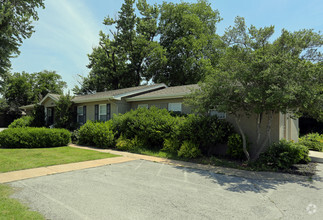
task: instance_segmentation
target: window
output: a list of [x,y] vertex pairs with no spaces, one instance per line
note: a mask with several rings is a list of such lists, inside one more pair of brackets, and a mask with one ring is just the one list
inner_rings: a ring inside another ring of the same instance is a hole
[[83,106],[78,106],[77,109],[77,122],[80,123],[84,123],[83,116]]
[[182,112],[182,103],[169,103],[168,105],[168,109],[169,111],[178,112]]
[[102,121],[106,121],[107,119],[107,105],[103,104],[99,105],[99,120]]
[[138,108],[144,108],[148,109],[148,104],[138,104]]
[[226,119],[226,113],[222,112],[219,112],[213,109],[212,109],[210,110],[209,111],[209,115],[214,116],[215,115],[220,119]]

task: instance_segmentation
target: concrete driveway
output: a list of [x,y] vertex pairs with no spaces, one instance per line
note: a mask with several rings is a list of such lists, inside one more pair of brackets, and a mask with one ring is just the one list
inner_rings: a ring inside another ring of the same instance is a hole
[[0,128],[0,132],[6,129],[8,128]]
[[29,205],[32,209],[40,212],[48,219],[323,219],[323,164],[318,165],[319,171],[312,181],[306,180],[294,180],[286,181],[250,179],[224,175],[202,170],[179,167],[142,160],[137,160],[128,162],[41,177],[13,182],[11,186],[18,188],[13,197]]

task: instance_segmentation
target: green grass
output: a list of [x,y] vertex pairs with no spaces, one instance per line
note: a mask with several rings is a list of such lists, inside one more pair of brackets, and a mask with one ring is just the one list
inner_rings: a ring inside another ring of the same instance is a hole
[[36,220],[41,219],[45,219],[42,215],[34,211],[28,210],[30,209],[23,205],[18,201],[9,197],[13,192],[12,188],[6,185],[0,184],[0,219],[31,219]]
[[99,159],[108,158],[118,156],[112,154],[99,152],[90,150],[87,150],[69,147],[58,147],[56,148],[49,148],[27,149],[0,149],[0,172],[6,172],[26,169],[47,166],[77,162]]

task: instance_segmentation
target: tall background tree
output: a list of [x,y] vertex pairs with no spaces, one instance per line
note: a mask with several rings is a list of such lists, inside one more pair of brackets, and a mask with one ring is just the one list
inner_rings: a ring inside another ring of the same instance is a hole
[[0,93],[4,86],[4,79],[7,77],[9,69],[11,65],[10,58],[14,57],[20,54],[19,47],[24,39],[31,37],[32,33],[34,32],[32,24],[32,20],[37,20],[38,18],[36,9],[40,7],[44,8],[43,0],[1,0],[0,3]]
[[104,91],[106,89],[117,89],[139,85],[146,74],[148,68],[146,64],[147,57],[159,50],[159,44],[154,39],[157,33],[157,22],[159,10],[156,4],[152,6],[147,4],[146,0],[139,0],[136,5],[141,17],[137,17],[135,13],[135,0],[125,0],[118,14],[117,18],[114,19],[110,17],[105,18],[103,23],[111,28],[110,34],[106,34],[101,31],[100,38],[99,47],[93,48],[93,52],[89,56],[90,63],[89,64],[90,72],[88,77],[81,77],[80,87],[74,87],[74,93],[88,93]]
[[[255,26],[246,27],[244,19],[238,16],[235,21],[235,26],[228,28],[222,39],[227,46],[223,53],[213,74],[206,77],[206,80],[201,83],[201,90],[196,91],[188,102],[194,105],[201,111],[206,111],[213,108],[223,111],[235,116],[237,124],[244,141],[244,152],[249,160],[249,154],[246,149],[246,143],[245,132],[241,129],[240,122],[240,118],[256,115],[257,119],[257,139],[256,143],[257,149],[252,157],[255,160],[259,155],[269,143],[269,139],[273,115],[280,112],[285,113],[292,113],[295,117],[307,110],[311,112],[322,112],[322,103],[323,99],[322,84],[322,66],[320,62],[322,58],[322,54],[318,50],[323,44],[323,37],[320,33],[316,33],[312,30],[305,30],[290,32],[286,30],[282,30],[280,37],[272,42],[268,41],[274,32],[274,26],[257,29]],[[260,133],[260,126],[266,126],[266,131],[264,135]],[[263,120],[266,116],[267,120]]]
[[[164,3],[161,5],[151,5],[147,4],[146,0],[138,0],[135,7],[135,0],[125,0],[118,14],[117,18],[114,19],[108,16],[104,21],[105,25],[113,27],[110,34],[106,34],[101,31],[99,47],[94,48],[92,53],[88,55],[90,62],[88,66],[90,70],[88,77],[81,77],[80,86],[75,87],[73,91],[78,94],[81,93],[89,93],[102,91],[105,89],[116,89],[141,85],[139,83],[152,81],[156,83],[165,83],[168,85],[183,85],[195,83],[204,78],[205,75],[209,74],[217,63],[219,52],[217,46],[219,46],[219,37],[216,33],[216,25],[221,19],[217,10],[213,10],[210,5],[206,0],[201,0],[196,3],[187,3],[183,2],[178,4],[170,3]],[[137,8],[139,15],[135,14]]]
[[13,114],[19,115],[20,112],[19,107],[25,105],[31,104],[35,104],[41,100],[47,93],[63,94],[63,90],[66,86],[65,82],[61,80],[61,76],[54,71],[49,71],[45,70],[37,73],[29,74],[25,72],[10,74],[6,82],[6,87],[3,93],[4,94],[4,98],[9,108],[7,111]]

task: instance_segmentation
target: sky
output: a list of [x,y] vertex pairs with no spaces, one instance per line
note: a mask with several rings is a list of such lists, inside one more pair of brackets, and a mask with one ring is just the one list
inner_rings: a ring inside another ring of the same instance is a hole
[[[104,18],[108,16],[115,17],[120,9],[124,0],[45,0],[45,9],[38,9],[39,20],[33,23],[35,27],[35,32],[31,38],[25,40],[20,48],[21,54],[16,58],[12,58],[12,72],[20,72],[24,71],[30,73],[39,72],[43,70],[48,70],[55,71],[62,76],[62,80],[67,82],[68,87],[64,90],[66,92],[78,85],[77,81],[79,80],[78,74],[85,76],[90,72],[86,66],[89,62],[87,55],[92,52],[92,48],[98,46],[100,29],[105,33],[109,33],[109,28],[102,24]],[[273,25],[275,26],[275,33],[273,38],[277,38],[283,28],[289,31],[296,31],[302,29],[313,29],[316,31],[323,31],[323,0],[209,0],[212,8],[218,10],[223,20],[217,25],[217,33],[222,35],[227,27],[234,24],[234,17],[241,16],[245,18],[247,26],[254,25],[258,28]],[[147,0],[148,4],[162,3],[162,0]],[[181,0],[165,1],[177,3]],[[187,0],[184,2],[198,2],[191,0]]]

